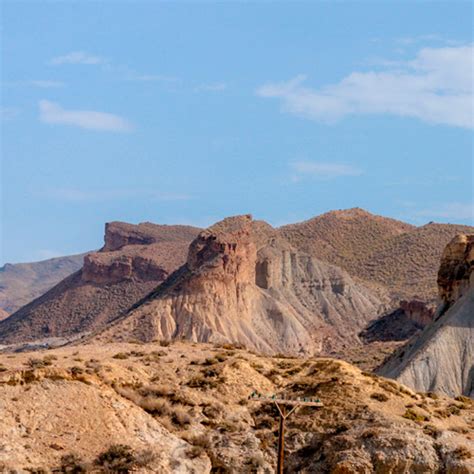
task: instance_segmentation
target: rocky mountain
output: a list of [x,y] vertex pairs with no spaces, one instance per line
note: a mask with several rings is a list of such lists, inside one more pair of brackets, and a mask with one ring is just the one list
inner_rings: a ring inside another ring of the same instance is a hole
[[106,224],[104,247],[98,252],[94,252],[85,256],[82,268],[62,281],[42,296],[17,311],[6,320],[0,322],[0,343],[5,343],[47,338],[68,336],[102,326],[145,296],[185,261],[189,244],[200,230],[187,226],[170,226],[145,223],[134,225],[118,222]]
[[326,352],[359,342],[356,334],[380,312],[381,302],[367,287],[356,282],[343,270],[315,259],[297,250],[268,225],[253,221],[249,215],[228,218],[201,232],[190,246],[186,263],[144,300],[98,337],[105,340],[129,340],[184,339],[202,342],[225,342],[240,343],[255,350],[268,353],[312,354]]
[[276,405],[248,399],[252,392],[292,399],[319,398],[323,408],[299,407],[286,422],[285,461],[287,473],[429,473],[466,474],[474,471],[474,409],[471,401],[415,392],[396,382],[364,372],[345,362],[318,358],[264,357],[229,345],[217,346],[178,341],[164,346],[158,343],[139,344],[123,343],[74,345],[46,351],[0,354],[0,472],[128,472],[173,474],[246,473],[275,472],[278,435],[278,415]]
[[62,257],[31,263],[7,264],[0,268],[0,319],[2,319],[3,312],[10,314],[43,294],[66,277],[80,269],[82,265],[84,254]]
[[352,276],[370,283],[381,295],[388,294],[395,305],[400,300],[411,300],[416,299],[432,303],[437,299],[436,274],[442,252],[447,243],[458,233],[474,233],[474,227],[448,224],[439,224],[431,223],[419,228],[396,220],[374,215],[356,207],[355,209],[330,212],[301,223],[283,226],[280,230],[293,246],[317,258],[343,268]]
[[442,392],[453,396],[461,394],[474,398],[474,235],[458,235],[448,244],[444,250],[438,275],[439,294],[441,302],[434,316],[434,321],[426,327],[423,332],[394,354],[381,369],[380,373],[398,380],[418,390]]

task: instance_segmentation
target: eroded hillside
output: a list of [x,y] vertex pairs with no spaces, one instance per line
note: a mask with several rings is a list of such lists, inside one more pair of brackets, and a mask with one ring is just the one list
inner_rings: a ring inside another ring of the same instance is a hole
[[327,359],[309,358],[263,357],[229,345],[218,346],[178,342],[168,343],[80,345],[39,352],[0,355],[0,465],[6,470],[45,472],[107,472],[111,465],[139,472],[183,473],[234,472],[271,473],[275,467],[278,418],[274,405],[249,401],[251,391],[288,397],[319,397],[325,408],[300,408],[288,421],[286,438],[286,461],[289,472],[347,473],[352,472],[417,472],[470,473],[474,468],[474,412],[471,400],[463,398],[455,400],[433,394],[417,393],[395,382],[366,373],[344,362]]

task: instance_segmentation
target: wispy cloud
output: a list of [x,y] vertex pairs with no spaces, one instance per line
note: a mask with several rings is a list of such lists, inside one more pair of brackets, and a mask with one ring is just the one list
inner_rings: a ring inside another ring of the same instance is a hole
[[257,95],[266,98],[276,98],[282,101],[284,111],[306,118],[322,122],[333,123],[345,117],[353,115],[385,114],[415,118],[428,122],[467,128],[474,128],[473,105],[473,44],[456,47],[430,48],[421,49],[413,60],[388,64],[383,71],[353,72],[337,83],[314,89],[304,86],[306,76],[300,75],[287,82],[265,84],[257,90]]
[[362,170],[354,166],[347,164],[325,162],[303,161],[296,161],[289,164],[293,172],[292,181],[296,182],[308,177],[322,179],[330,179],[345,176],[359,176],[363,174]]
[[1,107],[0,110],[0,116],[1,120],[7,122],[7,121],[11,121],[18,117],[20,115],[21,111],[19,108],[15,107]]
[[65,84],[63,82],[54,80],[22,80],[20,81],[16,81],[6,82],[2,83],[3,86],[12,87],[29,87],[50,88],[55,88],[64,87]]
[[89,110],[66,110],[56,103],[45,100],[39,101],[40,121],[44,123],[70,125],[86,129],[119,132],[126,132],[130,131],[134,128],[131,123],[125,119],[117,115],[101,112]]
[[64,55],[55,57],[50,60],[51,65],[75,64],[90,65],[94,65],[106,63],[105,59],[99,56],[93,55],[83,51],[74,51]]
[[110,190],[96,189],[64,188],[58,188],[42,192],[40,197],[43,197],[65,201],[79,203],[115,200],[134,199],[146,199],[150,201],[159,201],[163,202],[170,201],[185,201],[193,199],[191,195],[184,193],[178,193],[146,189],[108,189]]
[[179,78],[172,76],[163,75],[157,74],[146,74],[128,73],[125,79],[129,81],[146,82],[155,82],[174,83],[181,82]]
[[218,92],[226,90],[228,86],[226,83],[222,82],[216,82],[214,83],[210,83],[202,84],[198,86],[193,89],[197,92]]
[[474,226],[474,203],[467,203],[453,202],[451,203],[443,203],[435,207],[412,212],[413,215],[417,217],[436,218],[456,220],[465,220],[470,221]]

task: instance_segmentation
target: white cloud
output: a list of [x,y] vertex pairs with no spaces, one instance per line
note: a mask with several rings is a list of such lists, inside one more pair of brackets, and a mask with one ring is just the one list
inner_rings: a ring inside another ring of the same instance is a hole
[[62,108],[59,104],[45,100],[39,101],[40,119],[43,123],[71,125],[86,129],[122,132],[126,132],[132,130],[132,125],[125,119],[119,116],[113,114],[88,110],[67,110]]
[[54,65],[71,64],[96,65],[104,63],[105,59],[99,56],[92,55],[87,53],[83,51],[74,51],[62,56],[59,56],[51,59],[50,64]]
[[290,165],[294,173],[292,180],[295,181],[299,181],[305,177],[310,177],[322,179],[330,179],[345,176],[359,176],[363,174],[361,170],[351,165],[345,164],[324,162],[302,161],[291,162]]
[[387,114],[415,118],[428,122],[468,128],[474,128],[473,105],[473,45],[455,47],[429,48],[421,49],[414,60],[394,63],[386,63],[383,71],[353,72],[337,83],[314,89],[303,86],[306,76],[300,75],[287,82],[265,84],[257,90],[257,95],[266,98],[279,98],[282,102],[284,111],[309,119],[331,123],[351,115]]

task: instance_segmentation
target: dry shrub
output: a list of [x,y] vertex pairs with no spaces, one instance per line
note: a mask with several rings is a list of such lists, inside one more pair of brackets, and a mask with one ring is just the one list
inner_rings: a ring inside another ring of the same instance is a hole
[[381,402],[385,402],[389,400],[389,398],[386,394],[378,392],[375,392],[370,395],[371,398]]
[[28,360],[25,365],[26,365],[31,368],[34,369],[44,368],[48,366],[51,366],[52,364],[51,360],[47,360],[46,357],[42,359],[36,358],[32,358],[28,359]]
[[410,408],[408,408],[402,416],[407,419],[417,422],[422,422],[429,421],[429,417],[426,416],[422,414],[416,412]]
[[169,404],[166,400],[149,397],[141,397],[138,401],[138,405],[147,412],[153,415],[163,416],[171,414],[171,408]]
[[119,352],[112,357],[113,359],[124,360],[129,358],[129,353]]
[[453,457],[456,459],[461,459],[461,460],[465,459],[469,459],[472,457],[472,453],[470,449],[464,446],[458,446],[452,453]]
[[66,473],[71,474],[79,474],[86,473],[88,469],[87,465],[80,457],[80,456],[74,453],[70,453],[65,455],[61,457],[60,463],[60,467],[56,470],[54,472]]
[[171,415],[171,419],[174,424],[178,426],[183,427],[190,424],[192,420],[191,416],[182,408],[178,407],[174,408],[173,409]]
[[100,472],[111,473],[117,473],[124,474],[134,471],[140,467],[145,467],[154,460],[154,454],[150,451],[145,451],[141,453],[136,453],[129,445],[117,444],[109,447],[109,449],[100,454],[95,460],[94,465],[102,467]]

